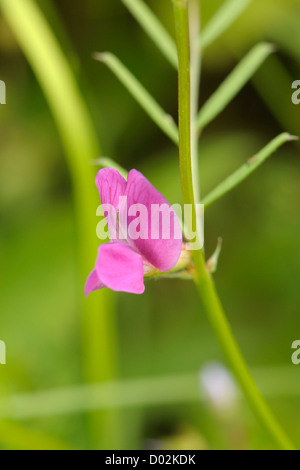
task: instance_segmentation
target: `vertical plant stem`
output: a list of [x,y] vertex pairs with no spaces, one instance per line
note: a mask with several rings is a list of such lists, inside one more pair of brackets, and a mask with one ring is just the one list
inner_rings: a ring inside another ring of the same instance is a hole
[[198,106],[201,71],[201,64],[202,60],[201,53],[201,48],[198,39],[200,35],[200,15],[199,0],[190,0],[189,11],[190,37],[190,43],[191,81],[191,150],[192,170],[193,180],[193,184],[195,199],[195,203],[200,203],[201,194],[200,191],[199,170],[198,157],[198,145],[199,141],[198,136],[198,127],[197,123],[198,111]]
[[[94,182],[94,170],[90,162],[99,156],[100,150],[89,115],[69,65],[42,12],[34,0],[0,0],[0,8],[16,37],[33,70],[46,98],[55,120],[65,151],[71,175],[78,223],[78,248],[80,268],[80,280],[78,284],[78,296],[82,314],[81,322],[84,377],[89,382],[96,382],[114,380],[116,372],[116,335],[113,298],[110,292],[103,291],[84,301],[84,285],[87,274],[94,266],[98,244],[95,232],[96,224],[96,210],[99,201]],[[108,442],[116,438],[116,433],[120,428],[117,415],[113,411],[96,415],[91,415],[90,419],[92,434],[97,445],[106,447]]]
[[190,73],[190,56],[189,29],[187,4],[187,0],[173,0],[175,15],[175,26],[179,65],[178,78],[178,91],[179,113],[179,144],[180,164],[181,182],[183,198],[184,203],[188,204],[192,204],[195,210],[194,191],[192,181],[191,146],[191,115],[190,96],[191,92]]
[[[195,282],[207,315],[211,325],[229,365],[242,389],[247,400],[253,411],[267,432],[271,435],[278,446],[283,449],[294,449],[294,447],[277,422],[271,411],[257,388],[235,339],[220,301],[212,279],[206,269],[202,250],[195,250],[194,255],[194,262],[196,271]],[[193,188],[193,181],[191,159],[191,134],[190,111],[190,67],[189,63],[190,57],[189,27],[188,16],[188,0],[172,0],[174,7],[176,36],[177,42],[179,69],[179,133],[180,139],[179,146],[181,181],[184,204],[190,204],[194,215],[196,219],[196,209]]]

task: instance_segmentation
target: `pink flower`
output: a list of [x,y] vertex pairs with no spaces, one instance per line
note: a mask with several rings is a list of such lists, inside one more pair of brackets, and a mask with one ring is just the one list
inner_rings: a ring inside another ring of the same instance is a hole
[[[110,234],[110,243],[100,245],[95,268],[88,277],[85,288],[86,297],[93,291],[107,287],[115,291],[126,292],[137,294],[141,294],[145,291],[144,277],[150,270],[165,272],[171,270],[176,264],[180,256],[182,248],[182,234],[179,222],[174,211],[166,200],[139,171],[133,170],[129,172],[127,182],[119,172],[113,169],[106,168],[99,171],[96,178],[96,185],[99,191],[101,202],[105,211],[106,220]],[[168,237],[164,236],[162,219],[171,223]],[[154,224],[153,213],[160,206],[159,227]],[[135,236],[133,226],[140,236]],[[110,206],[113,210],[105,210]],[[118,212],[118,218],[114,217]]]

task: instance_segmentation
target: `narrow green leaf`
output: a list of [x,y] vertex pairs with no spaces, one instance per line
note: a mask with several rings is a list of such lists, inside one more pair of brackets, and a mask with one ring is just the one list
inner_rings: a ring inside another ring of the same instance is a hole
[[260,43],[253,48],[240,62],[202,107],[198,115],[198,129],[202,130],[218,116],[241,90],[252,77],[258,69],[272,52],[274,52],[274,46],[267,43]]
[[206,48],[231,26],[234,22],[245,10],[252,1],[253,0],[227,0],[203,29],[202,33],[199,40],[200,44],[202,48]]
[[145,111],[163,132],[177,145],[179,140],[177,127],[172,117],[165,112],[152,96],[136,78],[122,63],[117,57],[110,53],[95,53],[94,58],[99,61],[105,63],[127,89]]
[[143,0],[121,0],[155,44],[161,52],[175,69],[177,69],[178,62],[175,42],[161,23]]
[[248,162],[241,167],[235,172],[220,184],[204,198],[202,202],[206,207],[209,206],[222,197],[237,186],[243,181],[252,173],[269,157],[280,147],[287,142],[295,140],[298,140],[298,138],[287,133],[283,133],[278,136],[274,139],[265,147],[258,153],[254,156],[248,160]]

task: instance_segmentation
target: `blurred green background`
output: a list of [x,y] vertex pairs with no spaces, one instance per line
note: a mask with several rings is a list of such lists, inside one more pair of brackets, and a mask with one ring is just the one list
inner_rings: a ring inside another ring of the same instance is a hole
[[[77,230],[70,174],[61,142],[46,101],[37,81],[4,17],[0,17],[0,79],[7,83],[7,103],[0,108],[0,338],[7,346],[7,365],[0,365],[0,448],[70,447],[75,448],[193,448],[271,448],[273,443],[263,433],[242,398],[230,412],[219,411],[197,396],[197,374],[207,363],[224,361],[207,321],[194,286],[184,281],[148,281],[143,297],[115,293],[118,380],[132,380],[132,403],[114,410],[113,405],[106,413],[119,415],[105,443],[97,432],[104,416],[97,409],[87,412],[89,395],[85,395],[84,350],[81,307],[84,285],[78,281]],[[223,236],[224,246],[215,279],[221,298],[242,350],[272,408],[298,446],[300,442],[300,369],[291,363],[291,343],[300,337],[299,284],[300,262],[299,236],[300,184],[299,145],[292,143],[285,146],[244,183],[209,209],[205,215],[206,254],[212,254],[219,236]],[[45,14],[77,76],[84,99],[89,109],[103,153],[128,169],[137,168],[173,203],[181,200],[177,149],[155,126],[106,67],[92,60],[93,51],[112,51],[125,63],[165,108],[176,118],[177,106],[177,75],[119,0],[62,0],[36,1]],[[277,53],[269,58],[253,79],[201,137],[199,157],[202,194],[207,192],[283,130],[300,136],[300,108],[291,103],[292,82],[300,78],[300,0],[254,0],[241,17],[204,53],[200,105],[204,102],[238,62],[258,41],[267,40],[276,45]],[[147,0],[149,5],[174,35],[171,1]],[[205,25],[223,2],[219,0],[201,0],[202,21]],[[79,393],[85,405],[68,410],[68,395]],[[161,399],[152,391],[157,377],[165,380]],[[54,392],[50,408],[47,395],[34,395],[46,390]],[[195,388],[194,397],[185,384],[185,377]],[[172,376],[177,377],[179,398],[172,382]],[[26,392],[27,401],[17,401]],[[93,367],[103,368],[100,359]]]

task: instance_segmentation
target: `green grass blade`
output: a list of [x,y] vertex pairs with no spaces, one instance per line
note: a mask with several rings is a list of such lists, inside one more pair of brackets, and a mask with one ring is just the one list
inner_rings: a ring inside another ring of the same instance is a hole
[[253,48],[240,62],[202,107],[198,115],[198,129],[202,130],[218,116],[242,89],[255,73],[267,58],[274,50],[273,45],[266,43],[260,43]]
[[151,95],[128,69],[123,64],[117,57],[110,53],[95,53],[94,58],[99,61],[105,63],[108,67],[116,76],[145,111],[149,116],[166,135],[177,145],[179,140],[177,127],[172,117],[166,113]]
[[206,207],[209,206],[229,192],[237,186],[243,181],[251,174],[261,165],[280,147],[284,144],[290,141],[297,140],[297,137],[291,135],[287,133],[283,133],[278,136],[274,139],[265,147],[258,153],[254,156],[245,164],[220,184],[204,198],[202,202]]
[[[78,220],[79,240],[78,246],[81,270],[81,278],[78,287],[79,303],[82,307],[82,348],[84,359],[84,374],[87,380],[92,382],[113,379],[116,373],[116,345],[113,300],[111,292],[102,291],[84,300],[84,284],[87,274],[94,267],[98,242],[95,235],[96,219],[96,211],[99,201],[94,182],[94,170],[90,162],[100,155],[100,151],[89,115],[69,65],[41,10],[33,0],[0,0],[1,10],[15,35],[33,70],[48,102],[56,123],[65,151],[73,182],[73,188]],[[97,442],[114,437],[116,439],[115,429],[119,430],[120,426],[115,425],[116,418],[113,413],[92,418],[92,424]]]
[[253,0],[227,0],[217,12],[209,22],[203,30],[199,41],[202,48],[206,48],[213,42],[232,25],[237,18],[242,14],[252,1]]
[[0,444],[7,450],[71,450],[70,446],[69,446],[57,439],[42,432],[33,430],[31,428],[25,427],[19,424],[7,421],[0,421]]
[[[125,409],[147,408],[173,404],[190,403],[199,403],[205,399],[199,380],[200,370],[188,373],[169,375],[162,377],[156,376],[124,380],[116,382],[99,383],[44,390],[37,392],[20,393],[7,397],[2,398],[0,405],[0,418],[24,421],[49,417],[81,414],[91,410],[104,410],[116,408]],[[291,366],[274,365],[252,369],[253,374],[265,396],[272,398],[284,397],[297,398],[300,393],[300,381],[299,376]],[[0,425],[0,442],[1,440],[1,423]]]
[[32,393],[17,394],[3,400],[0,405],[0,415],[1,419],[9,417],[13,419],[24,420],[49,416],[62,416],[68,414],[74,414],[86,412],[90,410],[104,410],[118,408],[134,408],[154,406],[173,403],[197,402],[200,398],[197,373],[185,374],[171,376],[142,378],[111,382],[70,387],[61,389],[48,390]]
[[175,42],[161,23],[143,0],[121,0],[155,44],[172,66],[177,69],[178,62],[176,46]]

